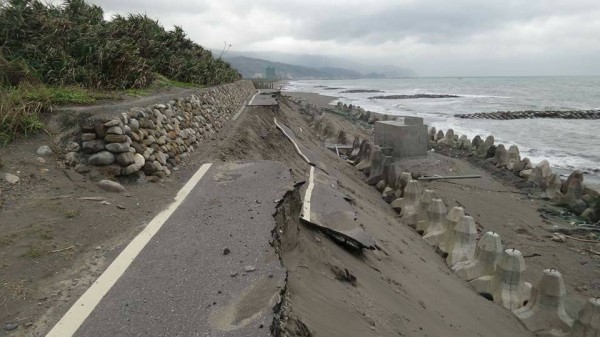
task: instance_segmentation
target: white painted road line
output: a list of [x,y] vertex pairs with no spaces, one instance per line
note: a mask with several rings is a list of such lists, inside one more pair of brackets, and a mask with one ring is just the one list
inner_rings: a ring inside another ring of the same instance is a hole
[[248,104],[248,105],[252,105],[255,98],[259,93],[260,95],[260,90],[257,90],[257,93],[254,94],[251,99],[249,103]]
[[311,200],[312,192],[314,188],[314,171],[315,167],[311,165],[310,170],[309,179],[309,183],[304,196],[302,212],[302,219],[308,222],[310,222],[311,215],[310,205],[311,207]]
[[258,91],[248,100],[244,102],[244,103],[237,112],[231,119],[235,121],[239,117],[246,107],[246,106],[250,104],[254,98],[260,91],[256,90]]
[[293,144],[294,145],[297,152],[309,165],[314,166],[314,164],[310,162],[310,161],[301,151],[296,143],[277,122],[276,118],[274,118],[274,122],[276,125],[284,134]]
[[177,194],[173,203],[168,206],[168,208],[160,212],[127,246],[94,283],[77,301],[45,337],[65,337],[72,336],[83,323],[93,310],[127,269],[146,245],[159,230],[167,220],[181,204],[209,169],[213,163],[208,163],[202,165],[199,169]]

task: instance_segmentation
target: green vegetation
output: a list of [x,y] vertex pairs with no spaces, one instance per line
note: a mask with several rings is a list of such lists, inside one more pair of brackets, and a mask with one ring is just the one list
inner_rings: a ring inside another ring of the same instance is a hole
[[46,253],[41,244],[42,243],[37,243],[29,246],[25,253],[24,252],[23,257],[34,259],[40,258],[42,256]]
[[37,0],[8,0],[0,4],[0,145],[8,143],[17,134],[27,134],[37,132],[44,127],[40,116],[54,105],[77,104],[89,104],[100,100],[117,98],[126,95],[145,95],[158,88],[174,86],[191,87],[222,84],[240,79],[239,73],[223,60],[214,58],[210,52],[187,38],[181,26],[168,31],[158,23],[145,15],[133,14],[126,16],[117,15],[107,22],[100,7],[88,4],[81,0],[68,0],[60,5],[53,5]]

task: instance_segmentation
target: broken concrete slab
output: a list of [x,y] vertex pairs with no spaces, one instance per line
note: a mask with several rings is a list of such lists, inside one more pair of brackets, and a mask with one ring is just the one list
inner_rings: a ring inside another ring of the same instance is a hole
[[[318,168],[312,167],[310,172],[312,172],[304,202],[305,206],[308,202],[309,207],[304,207],[301,219],[307,223],[317,227],[325,233],[341,242],[348,244],[360,249],[364,248],[375,249],[377,244],[370,234],[363,229],[356,220],[357,217],[356,212],[352,206],[347,200],[347,196],[340,191],[339,184],[335,179],[331,177],[324,171]],[[308,192],[311,188],[310,196]]]

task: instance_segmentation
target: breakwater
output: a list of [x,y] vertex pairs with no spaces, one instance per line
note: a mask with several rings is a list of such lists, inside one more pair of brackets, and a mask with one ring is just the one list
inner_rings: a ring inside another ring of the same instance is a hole
[[458,98],[462,96],[447,94],[413,94],[411,95],[387,95],[373,96],[368,98],[371,99],[387,99],[391,100],[402,99],[416,99],[425,98],[429,99],[450,98]]
[[505,120],[523,119],[542,118],[578,119],[600,119],[600,110],[582,110],[560,111],[534,111],[528,110],[526,111],[501,111],[485,113],[461,114],[456,114],[453,116],[464,119],[482,119]]

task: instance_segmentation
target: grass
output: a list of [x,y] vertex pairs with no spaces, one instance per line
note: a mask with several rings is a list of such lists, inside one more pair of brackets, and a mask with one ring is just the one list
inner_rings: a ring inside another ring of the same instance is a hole
[[31,259],[35,259],[39,258],[45,254],[46,252],[40,243],[35,243],[37,244],[32,244],[23,255],[23,257],[29,258]]
[[159,74],[155,74],[155,81],[149,86],[143,89],[101,90],[97,90],[74,86],[52,87],[39,84],[25,84],[0,92],[0,147],[6,146],[19,135],[25,136],[37,133],[44,129],[43,114],[57,106],[82,105],[89,105],[111,100],[120,100],[130,96],[142,97],[150,95],[162,89],[175,87],[186,88],[200,88],[205,86],[197,84],[182,82],[169,79]]

